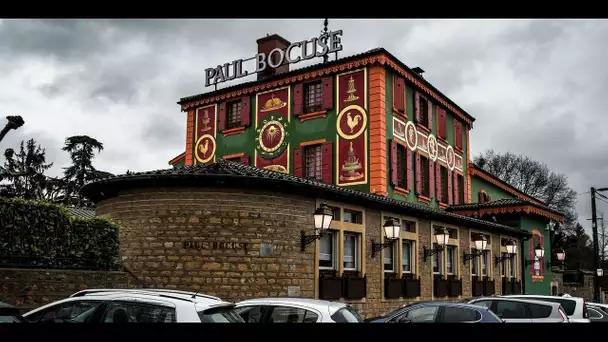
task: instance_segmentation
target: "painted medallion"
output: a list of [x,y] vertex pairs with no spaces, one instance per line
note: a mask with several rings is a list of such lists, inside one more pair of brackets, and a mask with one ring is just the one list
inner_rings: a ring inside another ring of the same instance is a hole
[[417,137],[418,136],[415,124],[413,122],[409,121],[406,126],[405,130],[406,136],[406,141],[409,148],[413,151],[416,149],[418,140]]
[[281,154],[288,144],[286,138],[290,134],[285,130],[289,124],[281,115],[273,115],[271,114],[261,121],[257,130],[256,147],[259,155],[265,158],[273,158]]
[[215,140],[213,136],[209,134],[203,134],[198,140],[195,146],[195,156],[198,162],[202,163],[206,163],[212,160],[215,156],[216,144]]
[[433,134],[429,134],[428,139],[428,150],[429,158],[433,161],[437,160],[438,152],[438,148],[437,141],[434,135]]
[[451,171],[452,169],[453,171],[455,164],[455,156],[454,151],[451,145],[448,145],[446,151],[446,162]]
[[357,105],[351,105],[346,107],[339,113],[338,118],[337,130],[339,135],[344,139],[349,140],[355,139],[361,135],[365,131],[367,124],[367,115],[364,109]]

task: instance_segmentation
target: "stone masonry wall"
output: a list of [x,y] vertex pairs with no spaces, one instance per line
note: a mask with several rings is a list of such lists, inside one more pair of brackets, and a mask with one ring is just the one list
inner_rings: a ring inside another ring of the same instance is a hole
[[126,272],[116,272],[69,270],[31,269],[12,269],[0,268],[0,301],[17,306],[24,312],[51,302],[65,298],[78,291],[89,288],[136,288],[142,286],[139,281]]

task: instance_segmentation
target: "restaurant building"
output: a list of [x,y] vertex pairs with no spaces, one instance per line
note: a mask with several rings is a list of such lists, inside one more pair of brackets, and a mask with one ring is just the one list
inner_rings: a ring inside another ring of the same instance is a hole
[[[173,169],[119,176],[87,185],[82,192],[97,203],[97,214],[113,218],[121,227],[122,263],[153,286],[189,288],[235,300],[264,296],[288,295],[345,300],[355,304],[366,316],[379,314],[408,302],[435,299],[459,299],[482,295],[520,293],[550,294],[550,258],[549,223],[563,221],[563,215],[471,164],[469,134],[475,119],[424,79],[420,68],[411,69],[387,51],[381,48],[291,71],[289,62],[275,62],[276,68],[267,67],[256,80],[181,99],[178,103],[187,117],[185,152],[171,160]],[[273,50],[290,51],[293,44],[276,34],[258,40],[258,54],[271,55]],[[315,214],[331,213],[332,221],[326,228]]]

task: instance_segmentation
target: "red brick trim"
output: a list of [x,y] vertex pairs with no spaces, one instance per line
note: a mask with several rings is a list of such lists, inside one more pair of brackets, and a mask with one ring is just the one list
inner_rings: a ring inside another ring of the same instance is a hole
[[183,152],[169,161],[168,163],[171,165],[173,165],[185,159],[186,157],[186,153],[185,151]]
[[320,118],[325,118],[327,114],[327,111],[325,110],[322,111],[309,113],[303,114],[298,116],[298,119],[302,122],[309,120]]

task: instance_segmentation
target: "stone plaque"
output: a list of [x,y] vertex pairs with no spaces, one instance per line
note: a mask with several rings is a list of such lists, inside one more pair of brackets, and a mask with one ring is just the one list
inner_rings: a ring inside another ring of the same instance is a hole
[[297,297],[301,296],[300,286],[288,286],[288,296],[293,297]]
[[260,245],[260,257],[273,257],[275,254],[276,248],[277,247],[273,245],[268,243],[262,242]]

